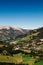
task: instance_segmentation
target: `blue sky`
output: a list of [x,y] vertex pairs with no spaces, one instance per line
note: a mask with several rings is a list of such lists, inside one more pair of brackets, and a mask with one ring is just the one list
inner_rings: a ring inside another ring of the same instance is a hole
[[5,25],[9,26],[18,27],[31,29],[41,27],[43,27],[43,0],[0,0],[0,26],[7,26]]

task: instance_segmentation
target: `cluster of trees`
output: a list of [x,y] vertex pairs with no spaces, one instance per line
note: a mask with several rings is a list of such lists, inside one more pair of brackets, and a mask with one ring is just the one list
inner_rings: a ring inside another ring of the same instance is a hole
[[12,55],[13,50],[12,50],[14,46],[9,44],[5,45],[4,44],[1,48],[0,46],[0,54],[7,55]]

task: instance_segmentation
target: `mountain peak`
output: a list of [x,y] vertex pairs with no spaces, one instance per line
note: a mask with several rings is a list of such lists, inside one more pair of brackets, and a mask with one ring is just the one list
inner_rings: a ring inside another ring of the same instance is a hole
[[0,26],[0,29],[10,29],[10,26]]

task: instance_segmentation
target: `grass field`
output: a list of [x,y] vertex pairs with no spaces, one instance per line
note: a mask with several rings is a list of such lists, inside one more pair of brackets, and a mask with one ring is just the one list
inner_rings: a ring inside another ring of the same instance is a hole
[[19,53],[20,54],[16,54],[12,56],[6,56],[0,55],[0,62],[13,63],[17,64],[22,63],[26,65],[26,64],[33,65],[35,61],[36,60],[28,55],[23,54]]
[[16,54],[17,55],[12,56],[8,56],[0,55],[0,62],[12,63],[17,63],[22,62],[22,60],[21,56]]
[[35,64],[33,65],[43,65],[43,61],[41,61]]
[[3,47],[5,45],[1,44],[0,43],[0,47]]

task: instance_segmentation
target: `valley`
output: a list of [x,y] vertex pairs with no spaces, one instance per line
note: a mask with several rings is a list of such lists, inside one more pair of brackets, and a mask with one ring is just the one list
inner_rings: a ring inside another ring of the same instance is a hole
[[[41,62],[43,65],[43,27],[36,29],[32,30],[28,30],[19,28],[5,27],[1,27],[0,30],[0,65],[3,63],[3,65],[4,65],[5,62],[7,65],[41,65]],[[9,64],[10,63],[12,64]]]

